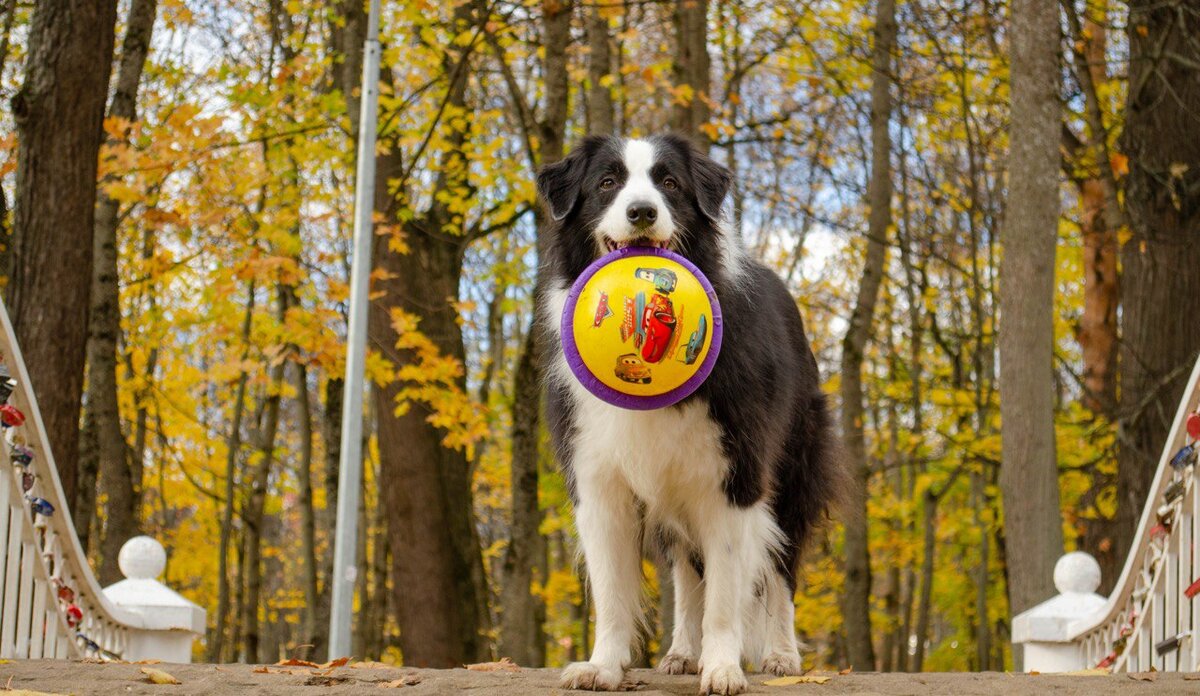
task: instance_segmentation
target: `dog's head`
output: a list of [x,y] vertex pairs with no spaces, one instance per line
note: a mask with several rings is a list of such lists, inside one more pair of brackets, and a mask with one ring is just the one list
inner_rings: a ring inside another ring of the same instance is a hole
[[721,209],[732,179],[729,171],[679,136],[667,135],[643,139],[625,139],[608,136],[588,136],[564,159],[541,169],[536,184],[554,226],[551,253],[569,279],[578,276],[589,263],[608,251],[632,245],[668,248],[688,258],[709,274],[719,263],[727,232],[721,224]]

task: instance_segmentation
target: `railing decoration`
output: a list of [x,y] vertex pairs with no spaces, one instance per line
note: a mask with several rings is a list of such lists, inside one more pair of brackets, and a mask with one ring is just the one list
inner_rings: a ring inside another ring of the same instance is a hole
[[1195,546],[1200,536],[1200,486],[1196,486],[1196,468],[1200,443],[1200,359],[1193,370],[1153,480],[1136,536],[1120,578],[1107,600],[1091,594],[1098,601],[1072,604],[1060,601],[1069,594],[1058,581],[1061,568],[1069,558],[1075,557],[1073,569],[1063,569],[1065,577],[1079,571],[1082,555],[1096,568],[1096,582],[1083,594],[1090,594],[1099,583],[1098,566],[1090,556],[1076,552],[1063,557],[1054,575],[1062,594],[1014,618],[1014,644],[1024,646],[1024,669],[1044,672],[1097,668],[1115,671],[1196,671],[1200,666],[1200,651],[1194,639],[1200,627],[1200,559]]
[[[142,636],[148,631],[195,631],[195,623],[165,629],[142,612],[132,611],[109,600],[97,583],[76,535],[31,384],[7,311],[0,301],[0,422],[3,457],[12,464],[0,474],[0,658],[89,658],[107,661],[124,657],[131,635]],[[203,611],[197,608],[203,630]]]

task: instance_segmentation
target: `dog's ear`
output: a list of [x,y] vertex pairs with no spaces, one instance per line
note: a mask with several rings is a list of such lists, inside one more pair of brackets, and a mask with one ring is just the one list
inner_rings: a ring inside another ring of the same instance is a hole
[[589,137],[582,142],[565,158],[541,168],[537,176],[537,190],[543,200],[552,219],[557,222],[566,218],[574,208],[581,190],[588,161],[599,140]]
[[695,187],[697,200],[701,210],[712,222],[720,219],[722,205],[732,183],[732,174],[728,169],[697,149],[693,149],[691,159],[691,176]]

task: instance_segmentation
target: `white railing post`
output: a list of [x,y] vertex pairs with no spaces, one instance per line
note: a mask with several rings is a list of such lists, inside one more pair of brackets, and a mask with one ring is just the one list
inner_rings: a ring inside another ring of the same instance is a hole
[[185,663],[191,662],[193,641],[205,633],[206,611],[170,589],[157,580],[165,569],[166,553],[159,541],[147,536],[138,536],[127,541],[120,550],[118,560],[120,568],[126,579],[104,588],[103,593],[112,603],[141,617],[141,625],[125,629],[124,640],[112,646],[122,649],[122,658],[129,661],[156,659],[168,662]]
[[1055,587],[1060,594],[1016,616],[1013,621],[1013,643],[1023,647],[1023,667],[1025,671],[1048,672],[1063,672],[1079,670],[1092,665],[1084,665],[1084,651],[1071,632],[1071,623],[1105,607],[1106,599],[1095,592],[1100,583],[1100,567],[1094,558],[1085,552],[1075,551],[1062,556],[1056,564],[1054,572]]

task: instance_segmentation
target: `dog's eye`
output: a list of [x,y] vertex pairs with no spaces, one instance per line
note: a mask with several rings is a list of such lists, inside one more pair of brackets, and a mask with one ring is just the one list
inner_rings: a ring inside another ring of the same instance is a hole
[[663,187],[668,190],[676,190],[678,187],[678,183],[676,179],[669,176],[664,178],[662,182]]
[[616,183],[614,178],[610,177],[605,177],[600,183],[600,189],[605,191],[610,190],[615,187]]

